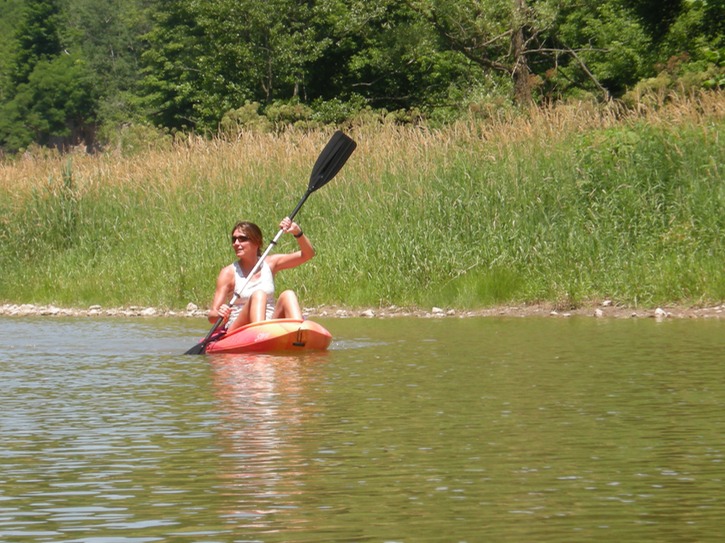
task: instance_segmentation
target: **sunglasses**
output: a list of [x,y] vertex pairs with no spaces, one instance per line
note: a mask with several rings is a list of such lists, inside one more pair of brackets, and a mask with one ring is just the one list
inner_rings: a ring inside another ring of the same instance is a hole
[[231,241],[233,245],[236,242],[246,242],[250,240],[250,238],[244,235],[240,235],[238,236],[231,236]]

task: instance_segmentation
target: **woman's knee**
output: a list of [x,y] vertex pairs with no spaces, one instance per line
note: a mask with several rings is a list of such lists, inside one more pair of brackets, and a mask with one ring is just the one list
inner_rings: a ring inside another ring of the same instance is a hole
[[296,293],[292,290],[284,290],[279,296],[279,300],[285,302],[290,302],[297,303],[297,298]]
[[286,290],[281,293],[278,298],[275,310],[275,318],[283,318],[302,319],[302,314],[301,309],[299,305],[297,297],[294,291],[290,290]]

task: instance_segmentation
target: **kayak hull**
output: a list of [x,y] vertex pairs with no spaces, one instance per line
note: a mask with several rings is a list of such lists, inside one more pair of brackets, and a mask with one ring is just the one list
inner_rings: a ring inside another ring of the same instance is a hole
[[206,349],[206,353],[211,354],[227,353],[228,354],[270,352],[309,351],[326,350],[332,341],[332,336],[324,327],[314,321],[291,319],[273,319],[249,324],[223,336],[218,340],[210,342]]

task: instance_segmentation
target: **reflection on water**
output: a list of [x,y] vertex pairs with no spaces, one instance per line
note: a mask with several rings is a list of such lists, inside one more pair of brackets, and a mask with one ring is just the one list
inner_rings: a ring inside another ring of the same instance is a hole
[[169,320],[0,319],[0,541],[112,543],[158,541],[218,542],[371,541],[720,541],[725,471],[725,324],[718,321],[684,321],[561,319],[332,320],[323,324],[336,336],[330,352],[299,356],[240,355],[186,356],[182,353],[206,332],[201,323]]
[[217,355],[210,357],[215,395],[218,399],[221,422],[217,427],[223,452],[219,455],[221,484],[220,491],[226,498],[227,510],[221,513],[224,519],[242,529],[266,530],[275,528],[268,521],[272,515],[299,508],[303,502],[302,477],[311,468],[301,448],[298,436],[310,432],[314,410],[314,397],[308,384],[321,371],[317,366],[324,363],[330,353],[315,353],[306,355],[278,356],[260,354],[240,355]]

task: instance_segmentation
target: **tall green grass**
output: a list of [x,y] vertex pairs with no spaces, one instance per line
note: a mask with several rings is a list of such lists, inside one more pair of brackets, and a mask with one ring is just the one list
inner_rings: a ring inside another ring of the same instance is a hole
[[[316,260],[278,275],[279,288],[295,287],[306,305],[486,307],[498,304],[548,302],[564,308],[607,297],[633,306],[672,303],[703,304],[725,300],[725,147],[720,139],[725,103],[721,94],[710,94],[634,114],[588,104],[525,112],[499,119],[470,119],[436,132],[421,127],[361,126],[347,129],[359,147],[337,178],[310,198],[296,218],[317,247]],[[188,302],[208,306],[218,270],[234,258],[228,239],[231,226],[240,218],[258,222],[270,239],[304,192],[311,168],[330,133],[288,133],[278,136],[247,134],[234,141],[190,139],[128,158],[112,153],[99,156],[28,156],[0,165],[0,301],[71,305],[149,305],[182,309]],[[277,250],[295,250],[294,240],[286,235]]]

